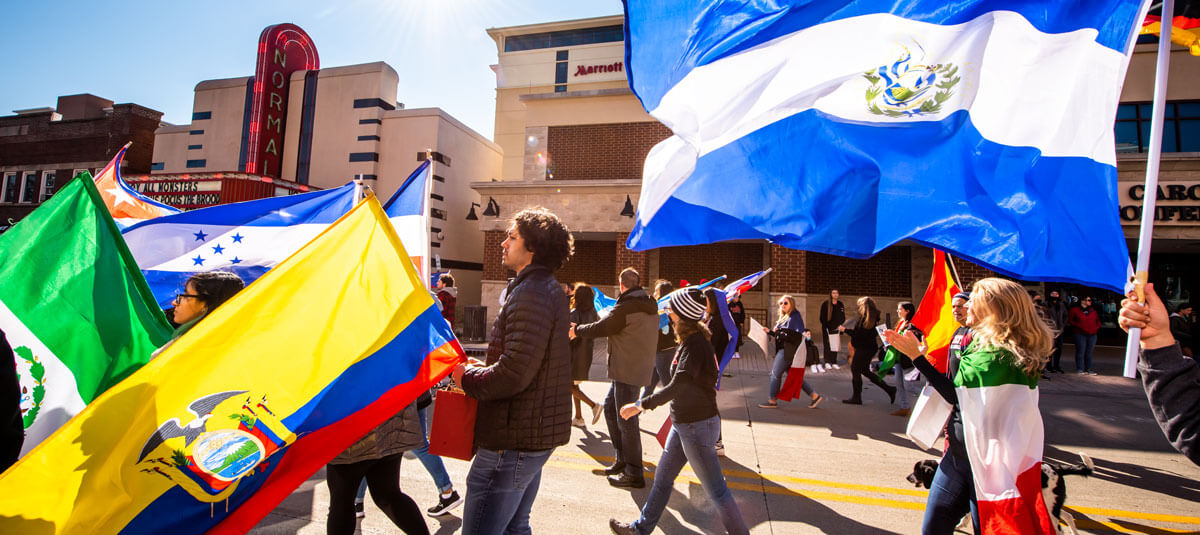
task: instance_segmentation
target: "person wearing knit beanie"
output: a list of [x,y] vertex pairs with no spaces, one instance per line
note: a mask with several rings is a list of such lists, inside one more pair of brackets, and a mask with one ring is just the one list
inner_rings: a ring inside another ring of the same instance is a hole
[[698,321],[702,318],[707,306],[707,301],[703,294],[699,289],[693,288],[684,288],[675,291],[668,295],[668,305],[669,309],[681,318]]

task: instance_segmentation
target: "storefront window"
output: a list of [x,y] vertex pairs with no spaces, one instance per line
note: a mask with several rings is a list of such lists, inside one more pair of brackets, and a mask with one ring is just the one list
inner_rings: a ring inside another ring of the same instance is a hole
[[[1162,152],[1200,152],[1200,102],[1168,102],[1164,111]],[[1114,129],[1117,153],[1135,153],[1148,152],[1152,112],[1152,103],[1127,103],[1119,106]]]

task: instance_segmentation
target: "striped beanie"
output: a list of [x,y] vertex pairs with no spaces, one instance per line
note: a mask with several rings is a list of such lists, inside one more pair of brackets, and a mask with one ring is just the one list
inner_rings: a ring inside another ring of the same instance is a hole
[[693,288],[684,288],[675,291],[668,295],[668,306],[671,311],[681,317],[695,321],[699,321],[703,316],[707,308],[707,300],[699,289]]

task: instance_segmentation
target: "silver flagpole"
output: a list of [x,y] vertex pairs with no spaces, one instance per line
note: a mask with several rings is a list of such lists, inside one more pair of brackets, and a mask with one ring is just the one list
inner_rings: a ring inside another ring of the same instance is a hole
[[[1147,282],[1154,222],[1156,211],[1157,189],[1160,167],[1163,121],[1166,102],[1172,25],[1174,14],[1174,0],[1164,0],[1162,10],[1157,58],[1149,153],[1147,164],[1145,185],[1139,235],[1137,260],[1135,268],[1134,285],[1140,301],[1144,303],[1143,285]],[[1134,378],[1139,351],[1140,329],[1130,329],[1127,344],[1124,377]]]

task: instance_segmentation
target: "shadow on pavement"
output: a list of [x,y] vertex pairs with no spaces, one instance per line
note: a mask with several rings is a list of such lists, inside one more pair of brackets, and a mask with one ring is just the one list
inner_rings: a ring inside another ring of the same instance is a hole
[[[1169,496],[1186,500],[1195,503],[1200,503],[1200,482],[1173,473],[1133,464],[1113,461],[1100,457],[1092,456],[1095,464],[1095,470],[1092,477],[1112,482],[1134,489],[1157,492]],[[1048,445],[1043,456],[1072,463],[1080,462],[1077,453]]]

